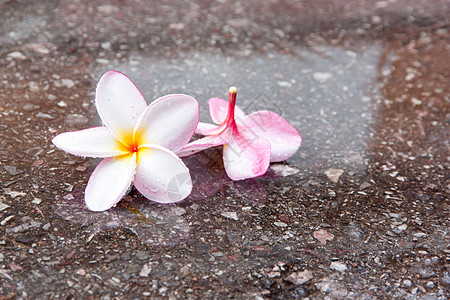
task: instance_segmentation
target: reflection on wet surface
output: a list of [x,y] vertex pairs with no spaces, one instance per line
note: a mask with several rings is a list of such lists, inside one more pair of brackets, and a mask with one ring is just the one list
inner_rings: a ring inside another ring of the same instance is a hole
[[[377,93],[376,84],[378,59],[381,50],[380,45],[373,43],[363,47],[357,52],[336,47],[318,47],[312,52],[304,48],[295,49],[296,55],[284,55],[273,53],[266,55],[257,55],[247,58],[233,58],[207,53],[192,53],[188,59],[154,59],[140,55],[131,56],[125,63],[115,60],[109,62],[108,68],[116,69],[131,75],[148,99],[156,98],[165,94],[181,92],[192,95],[199,100],[201,107],[201,120],[207,122],[209,118],[207,100],[212,97],[225,97],[228,86],[239,86],[239,99],[238,106],[248,113],[263,109],[274,111],[282,115],[298,129],[304,138],[303,149],[288,161],[297,166],[311,160],[308,154],[313,154],[327,160],[344,156],[362,165],[365,143],[368,138],[368,125],[372,123],[377,114],[377,102],[370,99]],[[100,76],[108,69],[102,66],[95,76]],[[145,68],[136,67],[142,65],[149,66]]]
[[75,191],[75,192],[67,194],[62,197],[57,197],[55,202],[52,206],[53,210],[59,215],[68,221],[88,227],[92,234],[89,238],[89,241],[97,232],[114,228],[123,228],[128,229],[137,235],[140,240],[145,244],[151,246],[173,246],[186,241],[189,233],[189,227],[186,221],[182,216],[185,212],[183,208],[167,205],[159,205],[154,203],[150,203],[145,197],[133,198],[128,196],[123,199],[118,206],[102,213],[92,213],[86,206],[84,202],[84,195],[82,191]]
[[[367,1],[326,4],[315,1],[280,3],[274,0],[263,4],[217,1],[168,5],[164,0],[152,9],[138,0],[124,9],[118,4],[76,1],[33,2],[19,10],[22,1],[0,2],[0,11],[5,25],[0,28],[0,271],[0,298],[78,298],[183,297],[202,298],[219,297],[284,299],[308,297],[355,298],[446,299],[450,282],[448,266],[449,246],[448,215],[449,91],[448,3],[442,2]],[[202,121],[209,121],[207,102],[209,97],[225,97],[229,86],[238,86],[238,104],[247,113],[265,108],[277,112],[294,125],[303,137],[301,149],[287,162],[273,164],[265,176],[234,183],[224,173],[220,149],[212,149],[184,159],[194,182],[193,193],[183,202],[166,206],[144,200],[135,189],[117,207],[105,213],[90,213],[83,204],[83,190],[98,161],[64,154],[50,143],[51,138],[62,132],[90,127],[100,123],[93,102],[96,82],[104,72],[113,68],[125,73],[137,84],[148,101],[169,93],[187,93],[199,99]]]

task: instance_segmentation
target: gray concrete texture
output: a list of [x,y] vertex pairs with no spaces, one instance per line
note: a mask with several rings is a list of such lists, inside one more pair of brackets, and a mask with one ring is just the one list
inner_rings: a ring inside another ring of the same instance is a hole
[[[440,299],[448,299],[450,282],[449,183],[449,69],[449,1],[402,0],[206,1],[79,1],[0,1],[0,299]],[[192,94],[200,103],[202,121],[209,121],[207,101],[210,97],[226,98],[229,85],[238,87],[238,105],[248,113],[262,109],[276,111],[297,128],[304,139],[300,150],[286,162],[273,164],[265,176],[233,183],[225,176],[219,147],[184,159],[190,169],[194,184],[193,194],[178,204],[162,205],[146,200],[134,189],[117,207],[102,213],[89,212],[83,202],[85,184],[99,160],[69,155],[53,146],[50,140],[58,133],[100,125],[94,104],[95,87],[101,75],[108,70],[122,71],[135,82],[149,102],[168,93]]]

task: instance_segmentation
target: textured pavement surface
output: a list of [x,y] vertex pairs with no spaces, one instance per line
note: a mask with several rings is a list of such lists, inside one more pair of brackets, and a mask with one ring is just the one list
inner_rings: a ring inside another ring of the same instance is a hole
[[[449,174],[449,89],[450,75],[449,26],[450,6],[448,1],[403,0],[205,1],[4,1],[0,2],[0,299],[302,299],[447,299],[450,291]],[[238,87],[238,105],[248,113],[262,109],[274,110],[294,125],[303,136],[303,145],[287,162],[273,164],[265,176],[238,182],[229,181],[223,169],[220,149],[214,149],[183,159],[190,169],[195,187],[190,197],[176,204],[160,205],[144,199],[135,189],[115,208],[103,213],[88,212],[83,201],[85,184],[99,160],[68,155],[51,145],[51,139],[58,133],[95,126],[100,123],[93,101],[97,80],[108,70],[122,71],[135,82],[149,102],[168,93],[185,93],[194,96],[200,103],[202,121],[209,121],[207,101],[210,97],[226,98],[229,85]]]

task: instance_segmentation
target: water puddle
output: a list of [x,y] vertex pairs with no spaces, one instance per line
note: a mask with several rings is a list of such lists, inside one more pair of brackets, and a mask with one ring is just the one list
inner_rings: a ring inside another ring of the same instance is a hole
[[[328,46],[319,46],[313,49],[295,48],[292,54],[271,53],[266,55],[254,54],[248,57],[231,57],[210,53],[192,53],[188,58],[170,59],[157,59],[140,53],[132,54],[127,58],[116,58],[107,60],[108,67],[100,67],[93,73],[92,78],[99,78],[106,70],[115,69],[129,75],[141,90],[148,103],[165,94],[182,93],[193,95],[200,102],[200,120],[206,122],[210,122],[207,100],[212,97],[226,98],[228,86],[236,86],[238,90],[237,105],[248,114],[258,110],[269,110],[280,114],[297,128],[303,137],[303,146],[288,162],[294,166],[304,166],[305,161],[346,159],[350,161],[355,160],[355,155],[364,156],[366,140],[370,138],[368,128],[377,115],[377,103],[371,99],[378,93],[377,81],[379,60],[382,49],[380,44],[373,42],[353,51],[338,47]],[[357,157],[358,163],[362,164],[363,158]]]

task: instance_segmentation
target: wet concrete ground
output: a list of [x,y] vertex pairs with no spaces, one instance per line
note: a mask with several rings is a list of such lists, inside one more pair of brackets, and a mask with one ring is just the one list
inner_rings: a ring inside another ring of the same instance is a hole
[[[58,1],[0,1],[0,250],[0,299],[85,299],[184,298],[289,299],[296,298],[401,299],[448,299],[450,286],[449,179],[449,5],[447,1],[396,0],[382,1],[197,1],[193,2],[153,1]],[[96,83],[103,73],[111,69],[122,71],[136,83],[148,101],[169,93],[188,93],[200,101],[202,121],[208,121],[207,99],[214,96],[225,97],[229,86],[238,87],[238,105],[248,112],[266,108],[282,115],[298,129],[304,139],[301,148],[289,161],[272,165],[265,177],[239,182],[231,182],[224,173],[218,148],[185,159],[195,184],[191,197],[175,205],[160,205],[144,200],[135,189],[117,207],[104,213],[91,213],[82,202],[85,184],[98,161],[64,154],[50,143],[55,134],[100,124],[93,102]]]

